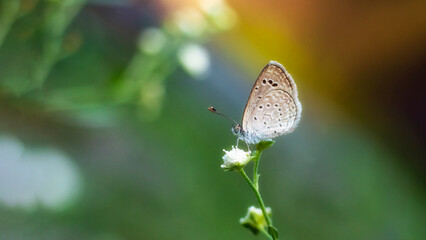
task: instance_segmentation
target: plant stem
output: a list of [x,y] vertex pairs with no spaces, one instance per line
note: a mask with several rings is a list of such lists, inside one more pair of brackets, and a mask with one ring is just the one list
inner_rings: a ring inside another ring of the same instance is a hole
[[268,238],[268,239],[273,240],[273,237],[267,232],[269,231],[267,231],[263,228],[259,230]]
[[259,187],[258,183],[259,179],[258,168],[259,164],[259,160],[261,153],[261,152],[256,150],[254,154],[253,160],[254,162],[253,179],[254,186],[255,186],[258,191],[259,191]]
[[[256,187],[247,175],[244,170],[244,169],[241,168],[239,171],[254,193],[261,208],[263,214],[265,218],[268,228],[272,227],[272,223],[271,220],[266,211],[264,203],[260,193]],[[276,240],[276,237],[273,235],[275,234],[270,234],[273,240]]]

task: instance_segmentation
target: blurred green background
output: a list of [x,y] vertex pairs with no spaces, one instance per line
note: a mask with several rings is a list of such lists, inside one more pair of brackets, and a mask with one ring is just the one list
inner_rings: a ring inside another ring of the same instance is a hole
[[272,59],[281,62],[292,75],[298,86],[300,99],[304,108],[299,126],[294,133],[278,138],[275,145],[264,153],[260,169],[260,186],[267,206],[272,207],[274,224],[280,231],[280,239],[381,239],[385,240],[422,239],[426,236],[425,181],[426,116],[424,103],[426,48],[426,1],[326,1],[160,0],[0,0],[0,239],[260,239],[239,225],[238,220],[256,200],[239,174],[224,172],[220,167],[223,149],[229,150],[236,140],[230,131],[231,123],[206,111],[212,105],[239,120],[252,85],[261,69]]

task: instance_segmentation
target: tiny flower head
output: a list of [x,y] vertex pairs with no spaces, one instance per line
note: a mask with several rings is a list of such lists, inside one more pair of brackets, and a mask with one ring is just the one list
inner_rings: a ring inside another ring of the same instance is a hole
[[[260,230],[265,228],[266,226],[267,228],[267,223],[261,209],[253,206],[249,206],[246,216],[240,219],[240,224],[249,229],[255,234],[257,234]],[[271,210],[268,206],[265,210],[270,217],[271,214]]]
[[251,160],[250,156],[250,152],[247,152],[240,149],[236,148],[233,146],[231,150],[229,151],[224,150],[225,154],[223,157],[223,164],[220,166],[226,171],[237,170],[242,168],[243,167]]

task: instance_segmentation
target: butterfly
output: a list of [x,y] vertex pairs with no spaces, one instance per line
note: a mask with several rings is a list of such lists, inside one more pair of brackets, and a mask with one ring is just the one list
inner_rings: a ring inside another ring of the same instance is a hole
[[241,125],[228,116],[218,111],[213,107],[209,107],[209,111],[223,116],[233,121],[236,125],[232,127],[232,132],[240,139],[244,141],[248,144],[255,144],[261,141],[267,141],[279,136],[287,134],[294,131],[301,118],[302,106],[298,98],[297,86],[291,76],[281,64],[275,61],[270,61],[262,70],[254,84],[245,107]]

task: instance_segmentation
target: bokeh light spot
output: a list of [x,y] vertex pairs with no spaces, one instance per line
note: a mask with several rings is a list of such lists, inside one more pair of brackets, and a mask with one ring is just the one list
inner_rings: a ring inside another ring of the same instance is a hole
[[142,32],[140,39],[139,46],[142,51],[148,54],[155,54],[161,51],[161,50],[165,45],[167,41],[167,37],[166,36],[160,29],[156,28],[148,28]]
[[21,207],[25,209],[33,209],[39,204],[49,209],[58,210],[64,207],[72,201],[77,195],[80,189],[81,181],[78,169],[68,157],[59,151],[48,148],[33,150],[25,150],[23,145],[15,138],[2,136],[0,140],[0,203],[10,207]]
[[208,53],[206,49],[201,46],[197,44],[186,44],[179,50],[178,55],[179,60],[184,69],[190,74],[195,77],[200,77],[208,71],[210,64],[210,58]]

